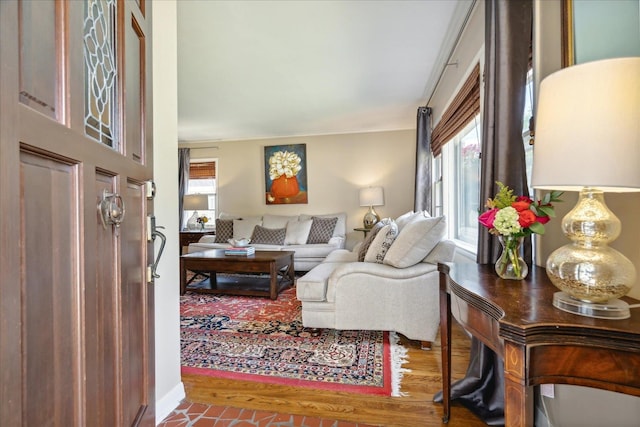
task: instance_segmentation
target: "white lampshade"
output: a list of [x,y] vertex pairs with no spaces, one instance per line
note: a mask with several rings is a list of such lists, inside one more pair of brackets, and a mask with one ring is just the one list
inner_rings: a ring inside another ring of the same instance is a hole
[[380,185],[375,187],[369,187],[360,189],[359,194],[359,198],[360,206],[380,206],[384,205],[383,189]]
[[185,195],[183,201],[183,210],[193,210],[195,211],[200,210],[209,210],[208,199],[209,198],[207,194],[192,194],[190,195]]
[[536,120],[532,186],[539,189],[580,190],[584,187],[596,187],[606,192],[640,191],[640,57],[631,57],[590,62],[566,68],[548,76],[541,84]]
[[533,188],[580,191],[578,203],[562,220],[562,230],[571,243],[556,249],[549,256],[546,263],[547,274],[552,283],[561,290],[554,295],[553,306],[578,315],[611,319],[624,319],[630,316],[629,304],[619,299],[631,290],[636,280],[635,267],[628,258],[609,246],[621,232],[621,222],[605,204],[604,191],[621,192],[640,191],[640,56],[590,62],[566,68],[547,77],[541,84],[536,122],[532,183]]

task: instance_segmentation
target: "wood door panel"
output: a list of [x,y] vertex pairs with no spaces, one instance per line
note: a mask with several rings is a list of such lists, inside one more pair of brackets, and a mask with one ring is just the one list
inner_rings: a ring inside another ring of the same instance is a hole
[[25,425],[78,425],[74,409],[80,407],[79,373],[81,360],[79,352],[79,303],[80,283],[77,276],[78,256],[79,213],[77,196],[78,166],[61,161],[52,156],[37,155],[23,150],[20,154],[22,183],[21,192],[21,218],[16,218],[16,223],[23,229],[22,264],[24,270],[21,305],[23,324],[23,366],[27,376],[23,386],[23,395],[28,397],[25,402]]
[[126,66],[126,79],[128,83],[128,89],[126,93],[126,108],[127,110],[125,118],[126,134],[126,149],[127,155],[137,162],[144,163],[144,102],[143,104],[145,81],[144,77],[145,59],[144,55],[145,49],[145,38],[141,28],[136,19],[132,17],[125,30],[125,36],[127,39],[127,44],[126,55],[127,59]]
[[130,385],[123,393],[123,413],[125,417],[125,424],[129,425],[145,409],[147,400],[146,392],[143,386],[146,380],[145,363],[148,359],[148,350],[146,346],[147,322],[147,311],[145,307],[147,296],[146,269],[141,269],[140,265],[145,265],[146,255],[145,215],[146,207],[143,184],[139,183],[127,182],[122,191],[126,207],[126,219],[121,226],[121,234],[128,237],[122,243],[121,270],[122,274],[121,287],[121,316],[123,340],[122,347],[123,382]]
[[19,3],[20,15],[20,102],[54,119],[58,119],[57,109],[58,103],[58,86],[59,72],[57,60],[57,43],[59,39],[56,35],[55,29],[57,8],[63,7],[51,0],[37,2],[23,1]]
[[[117,412],[121,404],[118,381],[116,373],[120,371],[120,359],[118,355],[118,308],[117,239],[110,227],[103,227],[96,208],[91,211],[91,217],[95,226],[96,240],[85,242],[86,252],[95,254],[95,275],[86,278],[85,302],[86,366],[87,382],[95,385],[87,389],[86,404],[87,414],[91,414],[92,424],[99,426],[118,426]],[[94,183],[95,195],[90,206],[97,206],[101,199],[104,191],[114,193],[116,186],[116,177],[96,170]]]

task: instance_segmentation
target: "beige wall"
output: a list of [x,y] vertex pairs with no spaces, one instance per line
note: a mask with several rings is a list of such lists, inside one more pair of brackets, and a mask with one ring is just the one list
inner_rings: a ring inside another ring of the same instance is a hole
[[[238,141],[228,141],[191,145],[191,158],[218,158],[219,212],[245,215],[267,213],[271,214],[322,213],[347,212],[347,228],[349,243],[362,238],[362,232],[354,232],[353,228],[362,227],[362,219],[367,209],[359,206],[358,190],[363,187],[380,185],[384,188],[384,205],[375,209],[381,217],[396,217],[413,208],[414,179],[415,175],[415,130],[382,132]],[[265,205],[264,146],[306,144],[307,168],[308,204],[276,205]],[[206,144],[217,148],[204,148]]]
[[452,54],[449,64],[445,69],[438,85],[433,94],[428,101],[428,106],[432,108],[432,120],[435,127],[448,105],[459,90],[469,74],[477,63],[480,63],[481,71],[484,67],[484,24],[485,6],[484,1],[478,1],[475,5],[468,22],[462,34],[459,42]]

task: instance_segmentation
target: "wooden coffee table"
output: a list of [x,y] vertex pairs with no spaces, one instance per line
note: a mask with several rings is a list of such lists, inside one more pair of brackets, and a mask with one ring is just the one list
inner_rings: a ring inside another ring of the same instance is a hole
[[[226,294],[269,297],[273,300],[277,299],[278,293],[286,287],[294,284],[294,268],[293,251],[256,251],[254,255],[247,256],[235,255],[225,255],[224,249],[216,249],[182,255],[180,259],[180,294],[183,295],[187,289],[187,271],[208,274],[209,278],[199,283],[197,287],[188,287],[190,291],[205,293]],[[240,273],[243,275],[219,277],[216,273]]]

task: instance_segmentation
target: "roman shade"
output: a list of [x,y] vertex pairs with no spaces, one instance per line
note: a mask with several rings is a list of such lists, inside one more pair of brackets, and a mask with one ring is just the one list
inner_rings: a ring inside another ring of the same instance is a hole
[[215,162],[191,162],[189,169],[189,179],[213,179],[216,177]]
[[480,67],[478,63],[473,69],[465,82],[450,104],[433,130],[431,137],[431,149],[434,157],[440,154],[443,146],[465,127],[474,117],[480,113]]

